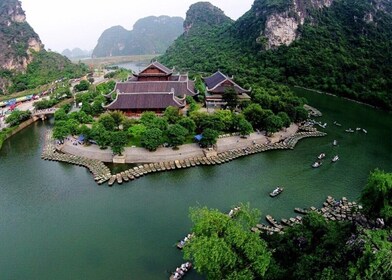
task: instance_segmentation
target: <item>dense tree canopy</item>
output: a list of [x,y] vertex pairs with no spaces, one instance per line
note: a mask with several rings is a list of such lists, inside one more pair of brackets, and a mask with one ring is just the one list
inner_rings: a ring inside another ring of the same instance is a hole
[[250,227],[255,224],[259,217],[259,212],[255,210],[250,210],[249,206],[241,205],[240,211],[232,218],[216,210],[212,210],[205,208],[193,208],[190,212],[191,219],[194,225],[193,230],[195,236],[189,244],[184,249],[185,258],[192,260],[197,271],[206,275],[208,279],[255,279],[263,276],[270,262],[270,254],[265,243],[254,233],[250,231]]

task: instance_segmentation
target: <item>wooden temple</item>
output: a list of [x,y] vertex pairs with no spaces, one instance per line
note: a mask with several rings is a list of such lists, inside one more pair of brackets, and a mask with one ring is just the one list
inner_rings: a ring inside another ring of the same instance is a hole
[[248,94],[252,90],[247,90],[243,88],[233,81],[233,77],[229,77],[219,71],[210,76],[203,79],[206,85],[207,94],[206,95],[206,105],[220,106],[226,104],[224,101],[223,96],[228,89],[231,88],[237,93],[238,99],[239,102],[252,99]]
[[174,74],[173,70],[168,68],[160,63],[155,61],[137,74],[135,74],[125,82],[118,82],[115,87],[114,92],[117,94],[116,99],[103,108],[110,110],[119,110],[128,115],[140,114],[146,111],[152,111],[158,113],[162,113],[167,107],[172,106],[180,108],[184,108],[186,105],[185,96],[196,96],[194,81],[190,80],[187,74]]

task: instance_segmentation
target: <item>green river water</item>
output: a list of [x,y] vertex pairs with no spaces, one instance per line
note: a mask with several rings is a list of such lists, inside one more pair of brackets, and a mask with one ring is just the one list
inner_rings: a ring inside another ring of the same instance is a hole
[[[174,247],[176,241],[189,232],[191,224],[188,217],[189,207],[200,205],[227,211],[239,202],[250,202],[251,206],[261,209],[263,215],[270,214],[277,218],[294,216],[293,207],[320,206],[327,195],[357,199],[369,173],[376,167],[392,172],[392,115],[340,98],[297,90],[298,94],[307,98],[310,104],[320,109],[325,114],[318,120],[328,123],[326,137],[302,140],[293,151],[271,151],[239,159],[220,166],[202,167],[150,175],[135,181],[111,188],[106,185],[97,186],[86,169],[56,162],[42,161],[40,157],[45,131],[51,124],[38,122],[6,141],[0,153],[0,279],[168,279],[170,271],[182,262],[182,253]],[[320,168],[314,169],[310,166],[321,152],[325,152],[328,158]],[[272,200],[267,194],[278,185],[285,186],[285,191],[278,197]],[[347,128],[364,127],[369,133],[357,132],[350,134],[343,131]],[[336,154],[340,155],[340,160],[333,165],[329,159]],[[191,272],[186,279],[202,279],[196,273]],[[333,138],[339,141],[337,148],[332,146]],[[344,126],[338,127],[331,124],[336,120]]]

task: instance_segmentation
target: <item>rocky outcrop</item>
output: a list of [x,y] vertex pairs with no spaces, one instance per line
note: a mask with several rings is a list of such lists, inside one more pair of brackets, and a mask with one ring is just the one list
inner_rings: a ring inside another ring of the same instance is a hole
[[295,18],[287,16],[287,13],[283,14],[274,14],[268,17],[266,22],[266,26],[264,34],[268,39],[266,49],[274,48],[284,44],[289,45],[296,39],[297,35],[298,26],[299,24]]
[[21,6],[21,2],[16,0],[3,0],[0,4],[0,53],[2,54],[0,57],[0,68],[8,70],[17,70],[22,71],[26,69],[28,64],[32,61],[32,51],[38,52],[44,48],[44,47],[39,37],[26,21],[26,16]]
[[265,24],[265,28],[261,35],[267,39],[265,46],[266,49],[271,49],[276,48],[282,45],[290,45],[293,41],[297,39],[299,35],[298,30],[299,26],[304,24],[305,20],[309,16],[308,9],[320,9],[331,6],[334,0],[312,0],[309,2],[305,0],[292,0],[291,4],[288,7],[285,12],[273,13],[268,15]]

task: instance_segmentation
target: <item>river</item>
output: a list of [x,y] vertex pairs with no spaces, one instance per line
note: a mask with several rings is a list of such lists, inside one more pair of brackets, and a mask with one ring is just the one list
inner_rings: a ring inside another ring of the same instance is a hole
[[[189,232],[191,224],[188,217],[189,207],[201,205],[226,211],[239,202],[250,202],[251,207],[259,208],[263,215],[270,214],[277,218],[294,216],[293,207],[320,206],[327,195],[357,199],[370,171],[377,167],[392,172],[392,115],[384,112],[339,98],[298,90],[298,94],[307,98],[310,104],[320,109],[324,114],[319,121],[328,123],[327,129],[321,129],[329,134],[325,137],[302,140],[293,151],[271,151],[239,159],[220,166],[201,167],[149,175],[138,180],[111,188],[106,185],[97,186],[86,169],[61,163],[40,160],[44,134],[50,123],[38,122],[6,141],[0,155],[0,270],[2,279],[167,279],[171,271],[182,262],[182,253],[174,247],[175,242]],[[328,160],[320,168],[314,169],[310,167],[320,152],[326,152]],[[277,185],[285,186],[285,191],[274,200],[267,195]],[[369,133],[357,132],[350,134],[343,131],[347,128],[364,127]],[[341,157],[335,165],[328,161],[335,153]],[[203,279],[193,271],[186,279]],[[331,145],[334,138],[340,143],[336,148]],[[331,124],[336,120],[344,126],[338,127]]]

